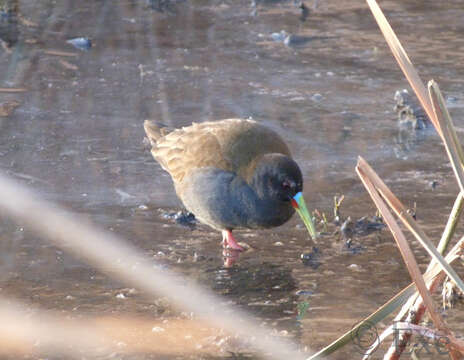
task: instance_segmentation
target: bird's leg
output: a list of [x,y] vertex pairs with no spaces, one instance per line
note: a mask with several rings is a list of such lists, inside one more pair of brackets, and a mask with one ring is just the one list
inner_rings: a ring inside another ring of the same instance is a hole
[[222,230],[223,239],[222,243],[223,245],[224,267],[230,268],[238,261],[240,253],[245,249],[237,243],[232,234],[231,230]]
[[222,231],[223,239],[223,247],[226,248],[230,247],[229,248],[240,251],[244,251],[245,249],[237,243],[235,239],[232,234],[232,231],[230,230],[224,230]]

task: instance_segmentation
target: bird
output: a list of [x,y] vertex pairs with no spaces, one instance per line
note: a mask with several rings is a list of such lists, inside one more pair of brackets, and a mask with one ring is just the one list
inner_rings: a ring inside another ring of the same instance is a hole
[[177,195],[187,210],[195,215],[199,221],[221,232],[223,247],[238,252],[245,250],[238,242],[232,234],[233,229],[264,229],[280,226],[289,220],[296,210],[302,218],[312,238],[316,239],[316,232],[302,195],[303,185],[302,173],[297,163],[293,160],[289,148],[281,137],[273,130],[259,122],[249,119],[232,118],[223,120],[194,123],[188,126],[176,129],[164,127],[152,120],[144,120],[144,130],[151,146],[151,154],[164,170],[170,174]]

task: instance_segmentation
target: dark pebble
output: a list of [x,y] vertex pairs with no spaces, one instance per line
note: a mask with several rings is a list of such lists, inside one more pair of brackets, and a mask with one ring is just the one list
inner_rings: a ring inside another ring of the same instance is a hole
[[320,256],[320,252],[318,248],[314,246],[312,251],[308,253],[302,253],[300,256],[303,265],[308,266],[315,270],[316,269],[322,264],[319,260]]

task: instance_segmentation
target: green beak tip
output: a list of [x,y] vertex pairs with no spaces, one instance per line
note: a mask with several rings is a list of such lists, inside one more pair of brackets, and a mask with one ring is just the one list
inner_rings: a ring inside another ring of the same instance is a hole
[[299,214],[303,221],[313,241],[316,241],[317,235],[317,234],[314,223],[313,218],[307,209],[303,196],[301,192],[298,192],[293,198],[293,199],[296,203],[296,207],[294,204],[295,211]]

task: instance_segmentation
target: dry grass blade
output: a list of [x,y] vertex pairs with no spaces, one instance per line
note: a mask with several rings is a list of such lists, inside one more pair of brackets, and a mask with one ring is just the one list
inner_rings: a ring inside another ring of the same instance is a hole
[[[437,247],[438,252],[443,255],[446,250],[448,245],[451,240],[452,236],[454,235],[457,224],[461,216],[464,205],[464,197],[462,192],[460,192],[457,197],[454,204],[446,225],[439,243]],[[408,301],[403,308],[399,313],[396,318],[398,321],[403,318],[409,310],[409,309],[417,299],[418,294],[416,292],[415,296],[408,300]],[[450,262],[448,258],[450,254],[456,253],[456,251],[464,239],[461,239],[453,248],[450,252],[445,259],[449,264]],[[436,268],[437,263],[432,259],[427,268],[426,272],[428,272],[434,268]],[[435,278],[434,282],[437,280]]]
[[[446,227],[439,244],[438,248],[441,255],[443,253],[453,234],[456,225],[462,211],[463,203],[463,193],[464,175],[463,170],[464,156],[451,120],[437,85],[432,82],[428,84],[429,96],[428,98],[425,93],[425,88],[409,58],[375,0],[367,0],[373,14],[394,56],[420,101],[423,107],[443,140],[455,174],[461,190],[461,192],[456,201]],[[433,246],[412,218],[399,207],[394,207],[390,204],[398,215],[421,243],[424,241],[430,244],[428,251],[433,251]],[[412,304],[415,303],[414,309],[416,314],[423,309],[420,299],[416,301],[418,295],[415,295],[407,302],[396,318],[401,320]],[[391,347],[384,358],[399,358],[399,355],[395,348]],[[440,277],[435,279],[431,285],[431,289],[435,288],[438,284]],[[435,258],[432,257],[428,270],[435,266]],[[390,357],[394,352],[396,357]],[[453,359],[458,355],[452,354]],[[398,200],[397,205],[401,205]],[[381,192],[384,197],[386,195]]]
[[448,334],[444,334],[438,331],[426,327],[413,324],[406,322],[397,322],[393,325],[396,327],[396,331],[400,330],[401,331],[410,331],[414,333],[419,334],[420,336],[429,338],[433,340],[437,343],[445,338],[451,343],[449,345],[459,352],[464,353],[463,341],[457,339],[453,336]]
[[[395,317],[394,322],[402,321],[407,312],[409,312],[405,320],[408,323],[416,324],[421,321],[426,311],[426,309],[418,293],[416,292],[403,307],[399,314]],[[384,359],[393,360],[399,360],[403,352],[406,348],[413,334],[409,332],[402,332],[397,335],[399,335],[391,345],[384,357]],[[430,293],[434,293],[438,287],[443,282],[445,275],[441,270],[438,275],[432,280],[426,278],[426,283],[429,289]],[[461,256],[458,255],[453,258],[456,259]],[[440,269],[436,265],[433,269]],[[462,249],[459,249],[459,254],[460,254]],[[462,247],[462,242],[459,246]],[[448,255],[446,259],[448,260]]]
[[411,285],[405,288],[373,313],[364,319],[355,326],[331,343],[307,359],[308,360],[316,360],[321,359],[329,355],[356,339],[356,335],[360,330],[362,328],[369,328],[374,326],[395,311],[400,306],[405,303],[408,298],[414,293],[415,289],[412,283]]
[[44,50],[43,53],[49,55],[67,57],[74,57],[78,56],[78,54],[73,52],[64,51],[49,49],[51,50]]
[[464,190],[464,169],[463,171],[464,157],[462,148],[457,138],[452,120],[446,107],[444,99],[437,84],[433,80],[429,82],[428,87],[430,97],[435,115],[437,119],[438,125],[441,129],[443,141],[449,158],[462,193]]
[[[349,331],[344,334],[330,344],[319,351],[307,360],[313,360],[322,358],[334,352],[348,343],[351,342],[359,328],[366,325],[373,326],[384,319],[395,311],[398,307],[403,305],[415,292],[415,287],[414,283],[411,283],[387,302],[363,320]],[[464,236],[449,252],[446,257],[446,261],[450,264],[459,259],[464,248]],[[443,270],[437,264],[423,275],[427,284],[443,275]]]
[[389,228],[393,235],[402,255],[411,277],[416,285],[416,287],[422,298],[436,327],[440,330],[448,332],[447,328],[441,317],[436,311],[430,294],[427,288],[414,256],[402,231],[390,212],[387,206],[371,180],[369,174],[364,172],[365,167],[361,166],[361,165],[364,160],[360,158],[356,170],[360,178]]
[[[362,159],[360,158],[356,170],[363,183],[383,217],[393,235],[402,255],[411,277],[415,283],[416,287],[422,298],[423,302],[427,309],[433,322],[437,329],[445,333],[457,343],[464,346],[462,341],[455,339],[451,332],[447,327],[440,315],[436,310],[430,294],[426,286],[425,281],[421,274],[417,263],[404,235],[389,210],[386,204],[366,173],[359,166]],[[450,355],[453,360],[460,359],[460,355],[456,349],[455,345],[447,344]]]
[[0,93],[14,93],[25,92],[28,90],[25,88],[0,88]]
[[[436,262],[432,261],[432,262],[427,269],[424,275],[425,281],[430,290],[438,279],[443,279],[446,275],[443,270]],[[448,264],[452,264],[456,259],[460,258],[464,248],[464,237],[457,242],[446,256],[445,259]],[[395,321],[400,321],[406,314],[409,309],[413,304],[419,294],[416,293],[415,296],[411,297],[408,301],[395,319]],[[429,291],[433,292],[432,290]]]
[[439,263],[446,273],[457,285],[464,293],[464,283],[453,269],[444,259],[442,255],[440,254],[427,236],[412,217],[412,216],[408,214],[405,207],[399,200],[390,190],[375,172],[367,163],[364,159],[359,158],[357,169],[361,169],[363,174],[365,174],[374,185],[377,190],[402,221],[433,259]]
[[[464,193],[460,192],[457,197],[454,203],[446,225],[441,238],[437,247],[438,253],[443,254],[446,250],[448,245],[455,232],[455,230],[461,216],[464,205]],[[427,268],[430,269],[433,265],[432,261]]]
[[410,84],[427,114],[436,128],[439,134],[440,133],[433,109],[424,84],[420,78],[412,63],[380,8],[375,0],[366,0],[376,20],[381,31],[395,58]]
[[[437,249],[442,255],[445,251],[454,233],[458,221],[461,215],[464,204],[464,199],[462,191],[456,199],[439,243]],[[410,297],[396,316],[394,322],[402,321],[407,315],[406,321],[417,325],[422,319],[425,312],[425,307],[417,292]],[[408,344],[412,334],[408,332],[401,332],[399,336],[398,340],[391,344],[384,358],[391,360],[398,360]],[[438,269],[438,264],[432,259],[427,268],[426,274],[424,276],[430,292],[434,293],[438,287],[444,280],[445,274],[442,272],[431,280],[427,278],[427,274]],[[450,264],[462,254],[462,246],[464,243],[464,238],[461,239],[446,256],[445,260]]]

